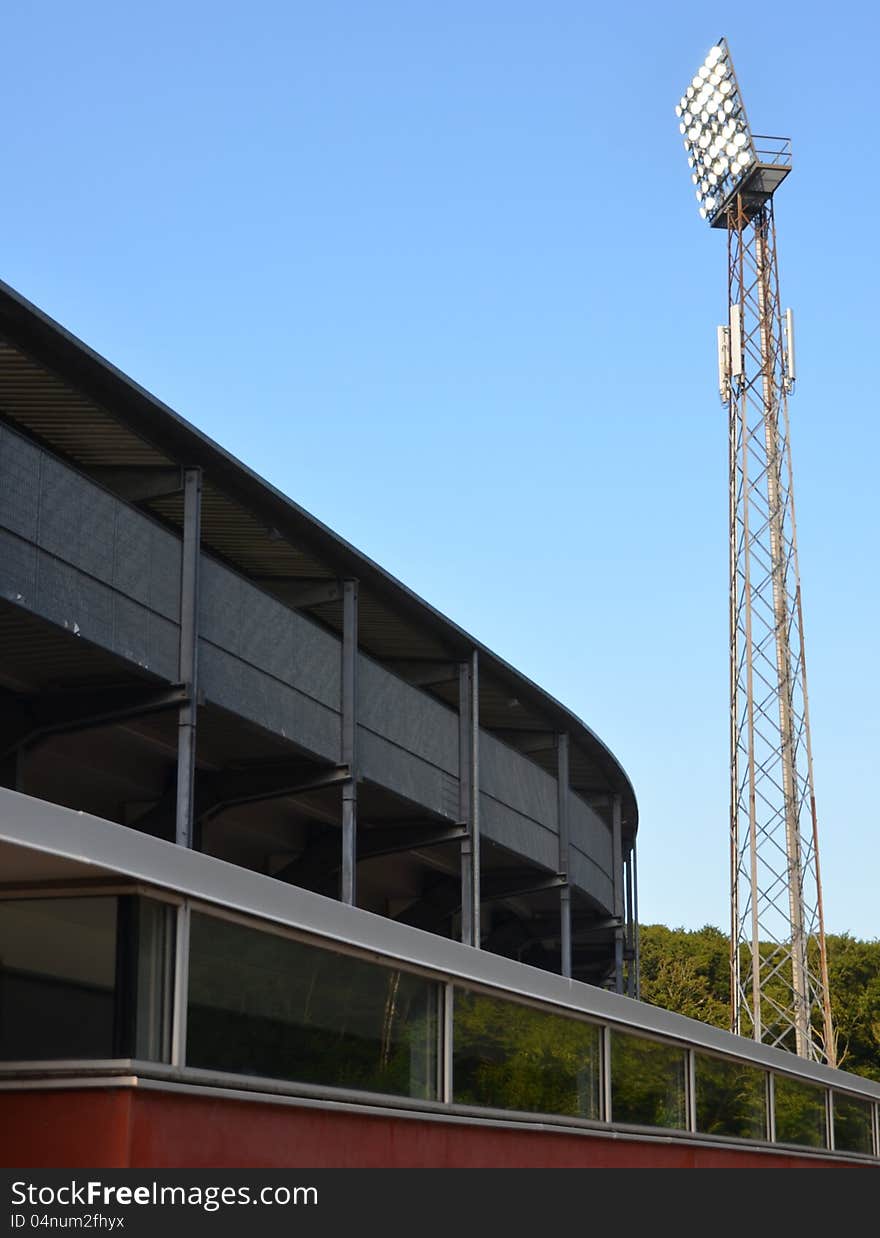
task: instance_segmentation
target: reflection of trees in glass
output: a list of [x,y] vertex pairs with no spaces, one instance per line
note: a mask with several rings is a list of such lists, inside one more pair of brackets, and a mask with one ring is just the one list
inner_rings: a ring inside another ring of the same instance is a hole
[[614,1031],[611,1035],[611,1107],[613,1121],[642,1125],[686,1129],[685,1080],[686,1050]]
[[833,1104],[834,1141],[836,1150],[869,1154],[873,1153],[871,1103],[834,1091],[832,1095]]
[[436,1098],[437,985],[418,976],[194,912],[192,922],[187,1052],[188,1064],[210,1069],[427,1098]]
[[827,1147],[825,1092],[822,1088],[786,1076],[774,1075],[776,1142],[816,1147]]
[[456,989],[454,1004],[453,1059],[453,1097],[456,1102],[497,1108],[599,1119],[599,1028],[580,1020],[493,997]]
[[696,1119],[697,1130],[704,1133],[760,1140],[766,1138],[766,1072],[743,1063],[697,1053],[695,1057]]

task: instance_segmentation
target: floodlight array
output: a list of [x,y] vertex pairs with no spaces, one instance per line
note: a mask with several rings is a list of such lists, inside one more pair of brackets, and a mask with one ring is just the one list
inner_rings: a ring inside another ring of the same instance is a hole
[[675,109],[686,152],[701,217],[711,221],[757,159],[754,145],[726,41],[722,40],[712,47]]

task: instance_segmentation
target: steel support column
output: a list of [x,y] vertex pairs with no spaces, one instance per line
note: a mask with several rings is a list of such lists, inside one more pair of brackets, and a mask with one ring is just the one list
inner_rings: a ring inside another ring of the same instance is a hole
[[180,846],[192,847],[194,839],[194,798],[198,697],[198,614],[202,473],[200,468],[186,468],[183,475],[184,495],[184,511],[181,563],[179,650],[179,680],[187,694],[178,714],[178,747],[175,839]]
[[615,991],[623,994],[624,903],[623,859],[622,852],[622,800],[618,793],[612,796],[612,848],[614,917],[616,922],[614,932],[614,969]]
[[640,1000],[640,950],[639,927],[638,892],[637,844],[634,837],[632,845],[631,857],[633,900],[634,960],[633,959],[635,973],[634,996],[636,1000]]
[[626,916],[626,947],[627,977],[626,990],[629,997],[635,998],[635,951],[633,905],[633,873],[632,869],[633,853],[631,850],[624,863]]
[[558,870],[563,882],[560,888],[560,971],[563,976],[570,978],[572,974],[571,908],[570,863],[570,837],[568,804],[569,796],[569,735],[564,732],[557,736],[557,796],[558,836]]
[[190,944],[191,915],[189,903],[182,903],[176,908],[172,1002],[171,1064],[179,1068],[185,1065],[186,1055]]
[[461,880],[461,939],[464,944],[480,947],[480,853],[479,814],[479,675],[478,652],[474,650],[469,660],[460,664],[459,675],[459,787],[461,820],[466,824],[467,832],[462,840],[460,856]]
[[358,656],[358,581],[345,579],[343,588],[342,690],[341,763],[348,768],[349,776],[342,786],[342,851],[340,897],[342,902],[356,905],[357,829],[357,678]]

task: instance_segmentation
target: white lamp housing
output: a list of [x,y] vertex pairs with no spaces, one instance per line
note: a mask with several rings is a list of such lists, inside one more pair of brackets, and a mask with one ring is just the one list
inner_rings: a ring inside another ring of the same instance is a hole
[[709,52],[675,110],[678,116],[691,118],[680,125],[689,162],[699,181],[707,180],[712,192],[697,193],[700,213],[711,222],[757,160],[754,143],[739,90],[726,40],[721,39]]

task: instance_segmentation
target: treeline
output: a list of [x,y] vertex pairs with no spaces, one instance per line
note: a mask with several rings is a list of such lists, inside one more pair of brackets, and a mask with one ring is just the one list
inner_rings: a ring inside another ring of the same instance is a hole
[[[640,927],[641,997],[645,1001],[725,1029],[729,1028],[729,938],[711,925],[698,930],[671,929],[662,925],[644,925]],[[836,1033],[838,1065],[843,1069],[880,1081],[880,940],[862,941],[845,934],[826,937],[833,1022]]]

